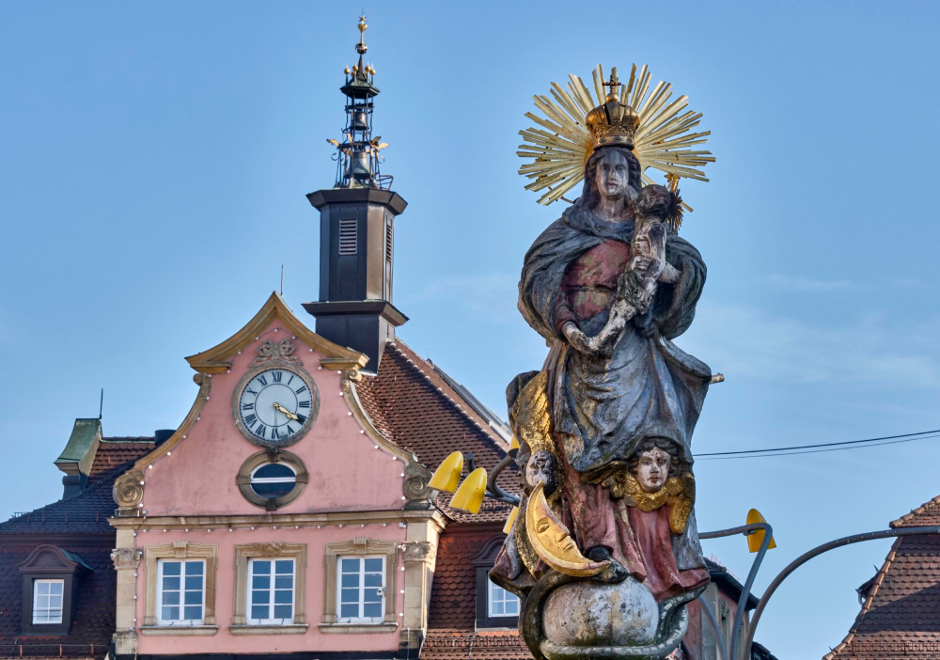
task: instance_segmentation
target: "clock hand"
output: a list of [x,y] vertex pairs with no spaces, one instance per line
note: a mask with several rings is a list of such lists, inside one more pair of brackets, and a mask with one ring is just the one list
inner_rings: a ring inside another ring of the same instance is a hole
[[277,402],[273,402],[273,407],[277,410],[282,413],[287,417],[295,421],[299,421],[297,415],[289,411]]

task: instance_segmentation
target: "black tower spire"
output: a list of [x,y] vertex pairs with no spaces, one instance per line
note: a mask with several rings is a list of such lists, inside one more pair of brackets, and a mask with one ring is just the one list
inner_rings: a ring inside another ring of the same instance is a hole
[[375,98],[380,92],[374,85],[375,69],[363,61],[367,48],[363,38],[367,25],[363,15],[359,20],[360,41],[355,45],[360,61],[351,69],[345,68],[346,82],[340,89],[346,97],[346,122],[343,141],[328,139],[337,150],[337,178],[334,187],[308,194],[307,198],[320,212],[320,294],[318,302],[305,303],[304,308],[316,318],[316,332],[330,341],[359,351],[370,357],[365,370],[377,373],[386,341],[394,338],[395,328],[408,320],[393,304],[393,271],[394,219],[406,208],[406,201],[390,189],[393,177],[380,174],[381,151],[389,145],[372,136],[372,116]]

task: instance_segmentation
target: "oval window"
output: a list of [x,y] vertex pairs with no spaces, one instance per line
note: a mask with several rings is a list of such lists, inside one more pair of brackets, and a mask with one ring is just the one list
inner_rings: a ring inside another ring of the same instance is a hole
[[296,474],[291,467],[283,463],[261,465],[251,472],[250,488],[259,496],[265,499],[274,498],[280,498],[288,494],[294,489],[296,482]]

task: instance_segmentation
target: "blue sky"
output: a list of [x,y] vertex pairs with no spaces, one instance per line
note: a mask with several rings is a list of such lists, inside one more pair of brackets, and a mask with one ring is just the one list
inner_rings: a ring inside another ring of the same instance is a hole
[[[524,188],[515,151],[532,97],[573,72],[587,77],[593,67],[646,63],[703,112],[717,163],[708,167],[711,183],[686,183],[682,193],[694,208],[681,232],[702,251],[710,272],[695,325],[677,343],[729,378],[710,392],[692,447],[702,452],[845,440],[939,428],[940,367],[936,204],[931,197],[937,148],[938,5],[847,2],[622,4],[599,7],[558,2],[388,3],[367,4],[369,57],[377,69],[376,130],[390,145],[384,170],[410,205],[397,224],[396,305],[411,318],[399,335],[500,411],[504,386],[516,373],[539,367],[546,347],[515,311],[516,282],[524,253],[537,234],[561,212],[561,204],[543,209]],[[335,169],[325,137],[340,137],[342,68],[354,62],[358,6],[345,3],[7,3],[0,4],[0,217],[6,248],[0,264],[0,396],[4,403],[2,517],[58,498],[61,474],[52,466],[76,418],[97,415],[99,388],[105,387],[105,433],[141,436],[180,423],[196,394],[184,356],[209,348],[241,328],[279,284],[281,263],[286,269],[285,298],[295,311],[317,296],[318,217],[303,195],[333,183]],[[939,493],[937,439],[858,451],[697,463],[700,529],[740,525],[753,505],[775,526],[778,546],[768,557],[756,589],[805,549],[837,536],[879,528]],[[758,638],[781,658],[819,657],[842,639],[858,610],[854,588],[869,578],[888,552],[889,541],[838,550],[805,566],[783,586],[766,612]],[[743,540],[710,541],[704,546],[743,578],[750,564]]]

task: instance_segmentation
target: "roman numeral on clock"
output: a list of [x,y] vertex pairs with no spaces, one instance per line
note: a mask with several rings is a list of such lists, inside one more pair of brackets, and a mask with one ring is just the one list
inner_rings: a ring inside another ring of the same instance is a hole
[[307,400],[303,401],[300,401],[298,405],[299,405],[300,408],[305,408],[309,409],[311,406],[311,401]]
[[264,439],[267,428],[266,428],[262,422],[253,432],[260,438]]
[[257,380],[263,385],[261,386],[267,386],[267,381],[266,377],[262,374],[261,374],[257,376]]
[[254,414],[250,414],[244,418],[245,425],[249,428],[253,426],[257,420],[257,418]]
[[295,391],[296,394],[300,394],[306,391],[307,391],[307,387],[305,385],[303,386],[296,390]]
[[273,379],[275,383],[280,383],[282,380],[283,374],[284,373],[280,371],[276,371],[271,375],[273,375]]
[[253,410],[255,405],[252,401],[252,403],[243,403],[241,407],[241,409],[246,411],[251,410]]
[[299,422],[303,425],[307,421],[307,417],[304,415],[298,413],[297,416]]

